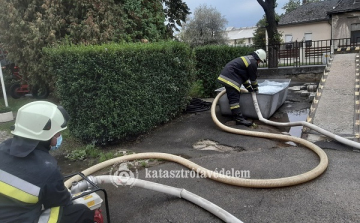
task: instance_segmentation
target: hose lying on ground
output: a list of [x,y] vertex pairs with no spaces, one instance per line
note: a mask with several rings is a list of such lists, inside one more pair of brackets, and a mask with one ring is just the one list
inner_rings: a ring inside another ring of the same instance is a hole
[[[111,165],[127,161],[139,159],[162,159],[178,163],[208,178],[224,183],[237,186],[260,188],[267,188],[291,186],[309,181],[322,174],[326,169],[328,164],[328,160],[327,156],[323,150],[314,144],[303,139],[295,137],[269,133],[257,132],[242,130],[228,127],[222,124],[216,117],[216,106],[219,99],[226,91],[222,91],[214,100],[211,107],[211,116],[216,125],[225,131],[232,133],[260,137],[292,141],[304,145],[316,153],[320,159],[320,163],[312,170],[302,174],[290,177],[274,179],[246,179],[223,175],[202,167],[184,158],[170,154],[162,153],[146,153],[134,154],[116,158],[102,162],[81,172],[86,176],[87,176]],[[174,194],[192,202],[207,210],[216,216],[227,222],[241,222],[241,221],[229,213],[212,203],[192,193],[182,189],[176,188],[181,192]],[[143,184],[144,188],[152,189],[163,192],[174,192],[174,189],[165,185],[158,187],[153,184]],[[81,179],[80,175],[76,175],[64,182],[66,187],[70,188],[73,182]],[[260,112],[256,100],[254,100],[254,106],[257,107],[257,113]],[[107,179],[99,178],[104,181],[110,179],[106,175]],[[256,99],[256,94],[251,95]],[[261,112],[258,118],[262,117]]]
[[[178,163],[206,177],[223,183],[237,186],[259,188],[270,188],[291,186],[309,181],[319,176],[326,170],[328,163],[328,159],[326,153],[321,148],[310,142],[300,138],[278,134],[259,132],[238,129],[229,127],[221,123],[216,116],[216,109],[217,103],[220,97],[225,94],[225,91],[221,91],[214,100],[211,107],[211,116],[216,125],[225,131],[232,133],[244,135],[289,141],[292,141],[298,143],[307,147],[318,155],[320,159],[320,163],[313,169],[305,173],[299,175],[288,177],[273,179],[246,179],[223,175],[207,169],[179,156],[165,153],[143,153],[135,154],[114,158],[95,165],[81,172],[86,176],[87,176],[104,168],[118,163],[138,159],[161,159]],[[65,187],[70,188],[73,181],[77,181],[81,179],[80,176],[75,176],[65,181]]]
[[[97,185],[101,184],[110,183],[116,186],[133,186],[151,190],[160,192],[164,193],[181,198],[191,202],[213,214],[225,222],[237,223],[241,223],[243,222],[225,210],[211,202],[201,197],[182,188],[178,188],[161,184],[143,180],[132,178],[120,176],[106,175],[100,176],[93,176],[89,178],[93,183]],[[85,179],[72,187],[72,194],[76,194],[83,191],[90,189],[89,186],[91,187]]]
[[266,119],[262,116],[257,100],[256,94],[253,91],[252,96],[252,98],[254,102],[255,109],[259,118],[259,120],[265,123],[270,125],[282,127],[301,126],[307,127],[320,133],[341,143],[355,148],[360,149],[360,143],[350,140],[334,134],[315,125],[305,121],[289,122],[284,123],[274,122]]

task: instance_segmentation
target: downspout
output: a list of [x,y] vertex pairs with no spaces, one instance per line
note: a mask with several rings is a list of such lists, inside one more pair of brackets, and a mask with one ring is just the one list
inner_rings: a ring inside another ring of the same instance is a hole
[[333,35],[333,25],[332,18],[332,14],[328,14],[329,16],[329,18],[328,23],[329,23],[331,27],[331,31],[330,44],[330,55],[334,54],[334,50]]

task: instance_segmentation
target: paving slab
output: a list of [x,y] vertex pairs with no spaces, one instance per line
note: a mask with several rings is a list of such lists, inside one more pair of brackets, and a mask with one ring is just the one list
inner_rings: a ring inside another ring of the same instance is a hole
[[340,136],[345,135],[354,135],[354,119],[355,115],[354,111],[355,79],[355,62],[356,54],[352,53],[353,54],[335,54],[325,84],[323,84],[323,89],[312,123],[318,126]]

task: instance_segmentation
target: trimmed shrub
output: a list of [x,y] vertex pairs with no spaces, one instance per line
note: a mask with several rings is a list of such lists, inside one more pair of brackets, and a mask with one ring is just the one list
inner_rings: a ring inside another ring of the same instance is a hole
[[194,48],[196,59],[196,79],[202,82],[203,86],[203,97],[212,97],[216,95],[215,90],[221,86],[216,80],[223,68],[227,63],[235,58],[242,56],[247,55],[255,50],[254,48],[250,47],[233,47],[224,45],[226,46],[206,46]]
[[176,116],[186,107],[188,100],[187,96],[190,88],[192,63],[192,56],[191,49],[185,44],[174,42],[161,42],[163,43],[139,44],[112,44],[97,46],[64,46],[56,48],[48,48],[44,50],[51,72],[56,75],[57,83],[57,94],[62,104],[67,110],[72,118],[69,124],[70,131],[74,136],[90,143],[106,144],[144,133],[158,125],[167,122]]

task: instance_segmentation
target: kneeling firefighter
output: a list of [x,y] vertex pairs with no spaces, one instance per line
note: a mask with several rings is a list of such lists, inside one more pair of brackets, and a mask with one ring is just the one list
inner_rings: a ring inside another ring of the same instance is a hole
[[226,64],[217,80],[225,87],[227,95],[229,101],[230,109],[235,120],[236,124],[240,125],[251,126],[252,122],[246,120],[241,112],[240,105],[240,88],[242,84],[250,92],[258,92],[257,73],[258,64],[261,62],[266,62],[266,53],[263,49],[259,49],[248,55],[239,57],[234,59]]
[[40,222],[64,222],[68,223],[79,222],[94,222],[94,211],[91,211],[85,204],[72,204],[70,193],[64,185],[64,179],[60,172],[54,157],[50,155],[49,150],[54,150],[58,149],[62,141],[61,131],[67,128],[67,124],[69,116],[65,109],[52,103],[43,101],[37,101],[24,105],[19,109],[17,114],[14,128],[12,132],[13,138],[8,139],[0,144],[0,222],[6,223],[13,222],[29,223]]

